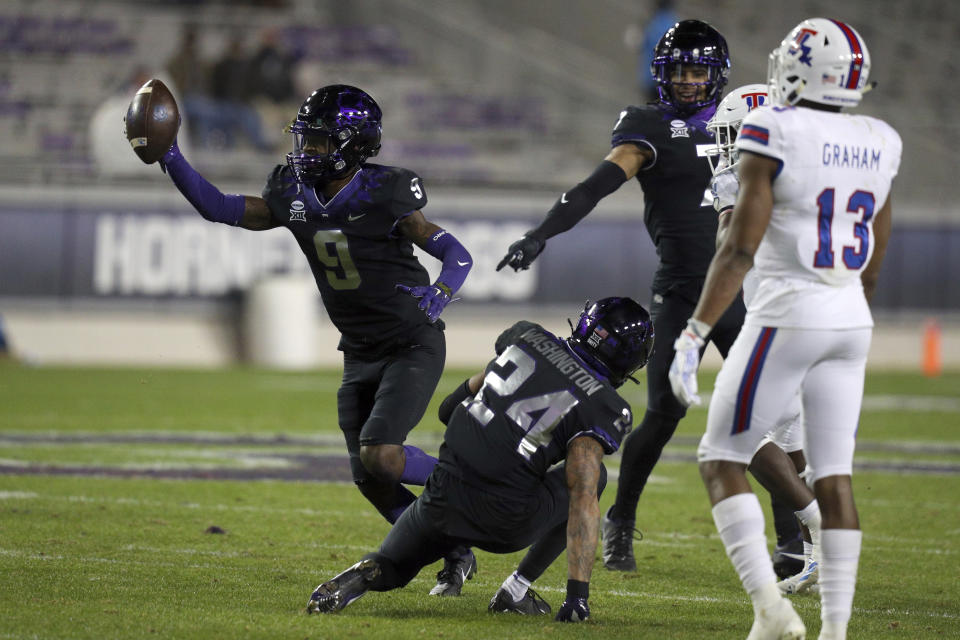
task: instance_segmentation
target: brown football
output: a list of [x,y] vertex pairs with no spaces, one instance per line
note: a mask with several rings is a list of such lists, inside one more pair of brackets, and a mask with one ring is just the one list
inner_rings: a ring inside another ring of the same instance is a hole
[[157,79],[151,79],[138,90],[129,106],[124,119],[126,136],[137,156],[147,165],[159,161],[176,139],[180,123],[180,115],[175,99],[164,83]]

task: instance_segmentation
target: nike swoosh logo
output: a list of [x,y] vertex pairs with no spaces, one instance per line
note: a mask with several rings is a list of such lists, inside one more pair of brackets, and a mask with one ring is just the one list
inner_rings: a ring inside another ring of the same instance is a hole
[[563,193],[561,196],[560,200],[561,204],[564,204],[568,202],[568,201],[566,198],[566,193]]
[[355,216],[351,215],[348,215],[347,222],[352,222],[357,220],[365,216],[366,214],[367,213],[362,213],[360,214]]
[[471,263],[469,261],[465,262],[461,262],[458,260],[457,262],[459,266],[465,266],[469,264]]
[[785,552],[780,552],[779,556],[780,555],[784,557],[796,560],[804,560],[805,558],[804,554],[800,554]]

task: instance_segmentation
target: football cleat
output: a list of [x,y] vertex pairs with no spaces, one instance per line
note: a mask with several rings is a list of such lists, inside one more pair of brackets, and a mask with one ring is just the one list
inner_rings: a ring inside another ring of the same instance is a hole
[[761,610],[756,614],[747,640],[804,640],[806,636],[806,629],[804,624],[789,601],[781,598],[775,605]]
[[444,568],[437,575],[437,583],[429,593],[436,596],[459,596],[463,585],[466,580],[471,579],[477,573],[477,563],[476,558],[472,551],[468,550],[454,561],[448,558],[444,560]]
[[775,547],[772,555],[773,567],[776,574],[782,580],[799,573],[804,569],[805,561],[802,538],[798,538],[782,543],[778,543]]
[[319,585],[311,595],[307,607],[307,613],[333,613],[341,610],[364,595],[373,581],[380,575],[380,567],[373,559],[364,559],[332,579]]
[[636,534],[640,534],[635,539],[642,539],[642,533],[635,529],[633,521],[624,521],[611,519],[608,514],[603,517],[602,528],[602,553],[604,566],[609,570],[633,572],[637,570],[632,544]]
[[807,562],[803,570],[799,573],[793,576],[787,578],[777,583],[778,588],[782,594],[787,595],[803,593],[808,591],[818,582],[819,572],[819,563],[811,558]]
[[488,605],[488,611],[494,613],[515,613],[523,615],[545,615],[551,613],[551,607],[541,596],[532,589],[528,588],[525,595],[518,601],[514,601],[508,591],[500,587]]

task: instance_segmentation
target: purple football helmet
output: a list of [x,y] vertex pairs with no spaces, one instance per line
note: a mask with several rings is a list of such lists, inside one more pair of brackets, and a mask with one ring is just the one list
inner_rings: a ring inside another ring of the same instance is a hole
[[[720,101],[723,86],[727,83],[731,65],[727,43],[722,35],[710,25],[700,20],[685,20],[675,24],[661,37],[654,50],[654,57],[649,70],[658,86],[660,101],[681,112],[692,112]],[[676,65],[704,65],[708,71],[708,80],[702,84],[707,88],[705,98],[689,103],[680,103],[677,99],[672,78]]]
[[316,90],[303,102],[296,119],[289,128],[293,135],[293,151],[287,155],[287,162],[299,182],[310,184],[343,176],[369,158],[376,155],[380,148],[382,113],[380,108],[371,96],[359,88],[347,85],[330,85]]
[[627,297],[608,297],[592,303],[587,302],[582,313],[567,342],[571,349],[592,367],[607,378],[614,387],[620,387],[636,371],[645,366],[652,352],[654,344],[654,327],[649,314],[640,304]]

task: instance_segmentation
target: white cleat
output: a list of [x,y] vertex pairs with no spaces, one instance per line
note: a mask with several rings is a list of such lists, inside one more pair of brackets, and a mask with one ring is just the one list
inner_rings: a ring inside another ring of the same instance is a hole
[[804,624],[789,601],[781,598],[775,605],[761,610],[755,617],[753,625],[746,640],[806,640],[806,629]]
[[812,587],[817,584],[819,576],[819,563],[812,559],[808,559],[802,571],[777,583],[777,586],[782,595],[787,595],[800,594],[808,591],[812,593],[819,590],[813,590]]

